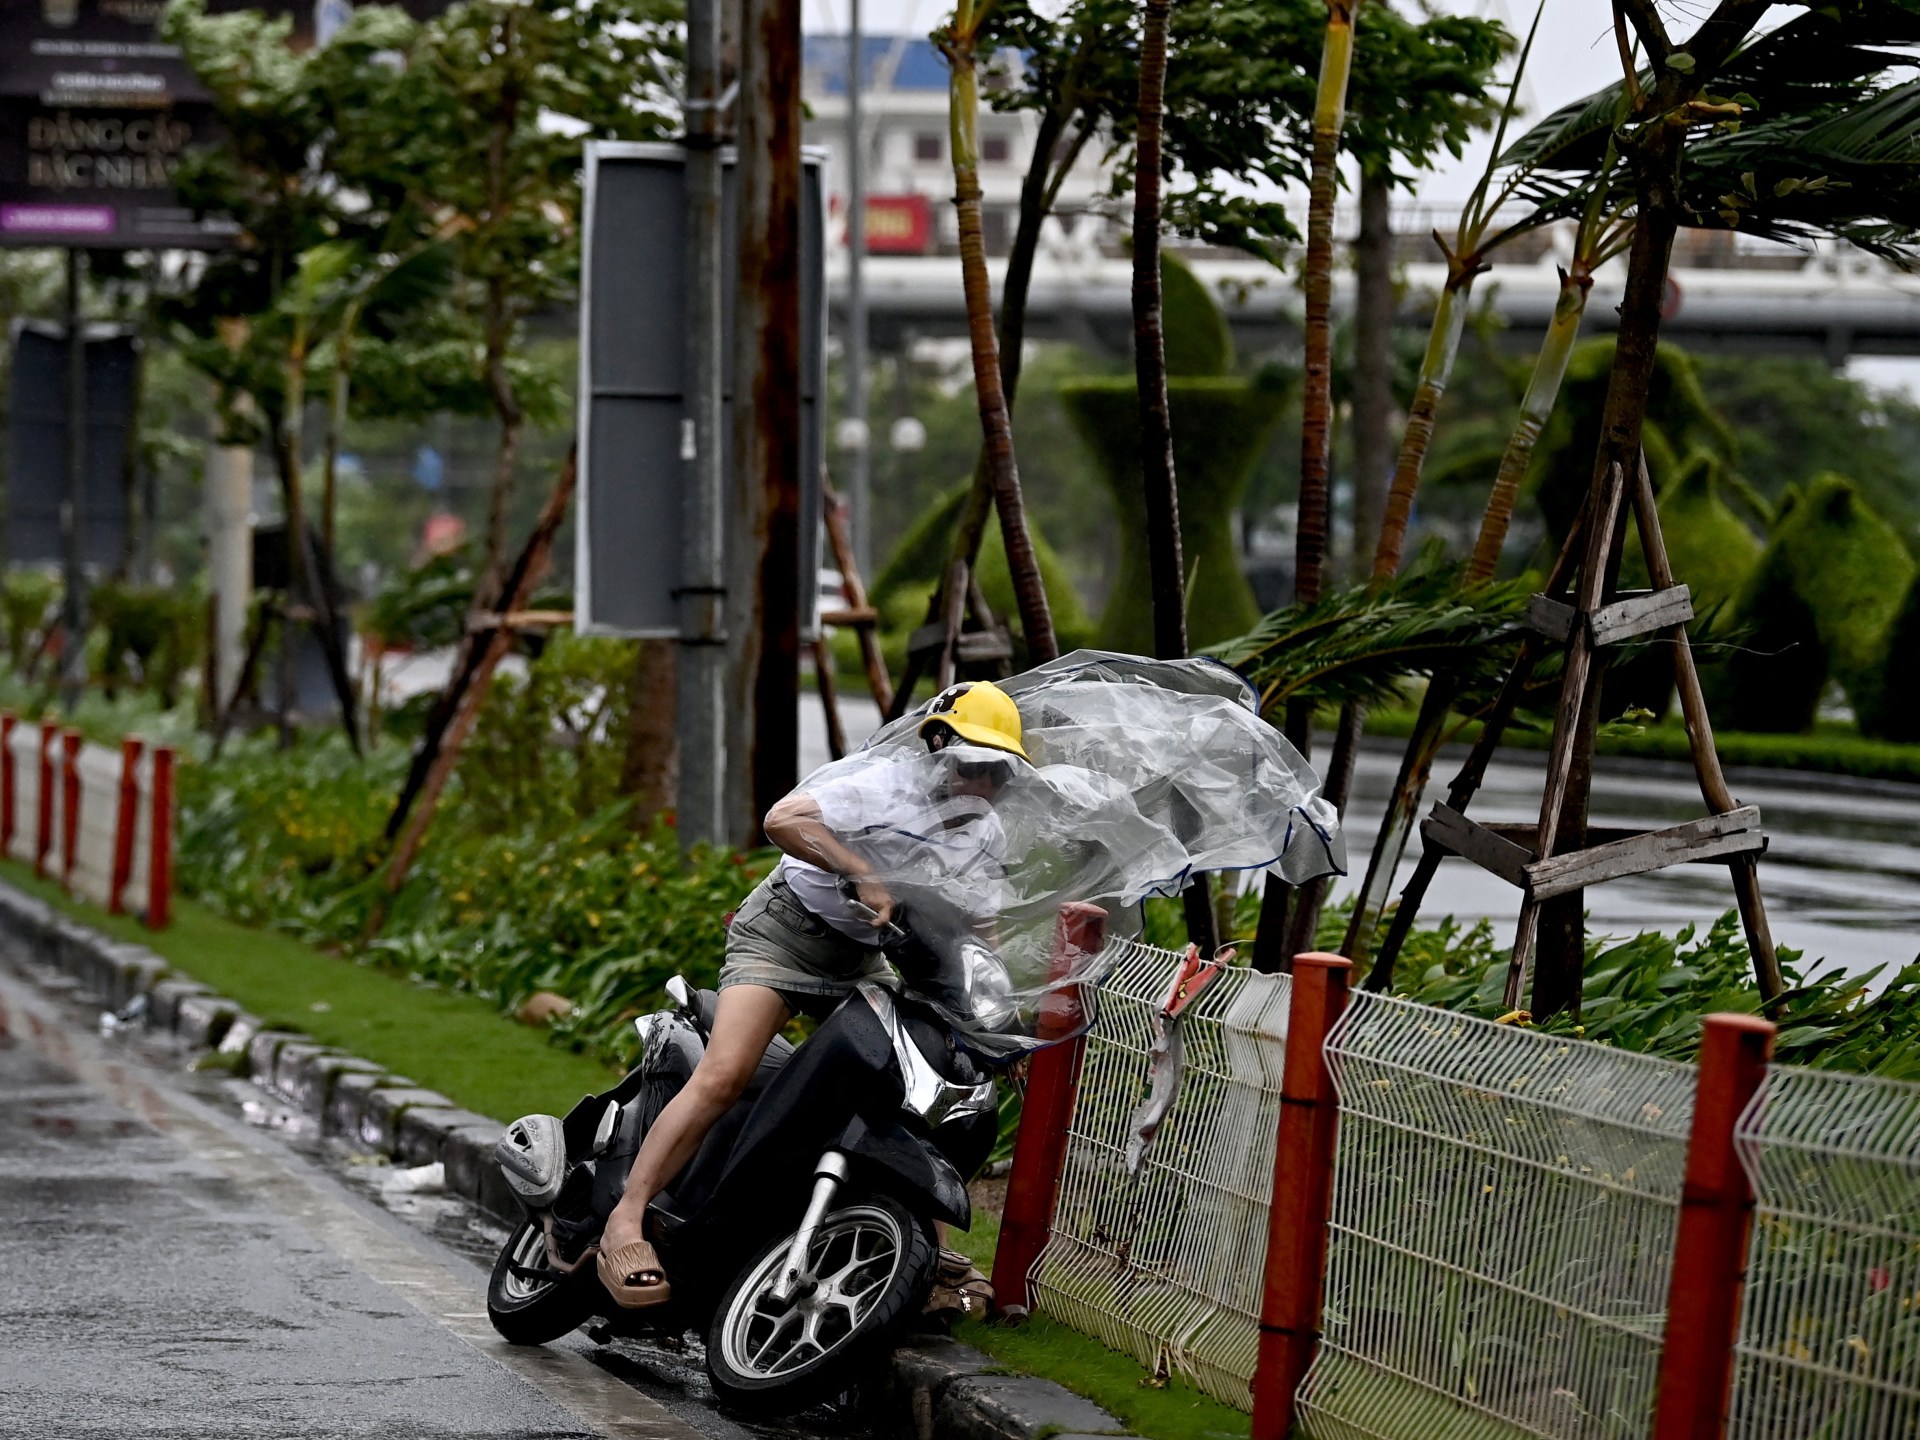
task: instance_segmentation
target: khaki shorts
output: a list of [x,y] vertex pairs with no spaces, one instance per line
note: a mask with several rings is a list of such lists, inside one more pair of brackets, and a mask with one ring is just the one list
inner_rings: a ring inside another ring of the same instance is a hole
[[895,975],[880,949],[850,940],[807,909],[776,875],[762,881],[740,906],[729,928],[718,988],[750,983],[780,991],[794,1012],[819,1008],[805,1003],[806,999],[840,1001],[864,979],[890,983]]

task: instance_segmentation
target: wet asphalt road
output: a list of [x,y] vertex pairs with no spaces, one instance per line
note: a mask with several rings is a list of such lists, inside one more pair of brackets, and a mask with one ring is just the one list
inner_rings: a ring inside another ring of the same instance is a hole
[[[612,1436],[667,1440],[748,1440],[754,1434],[717,1413],[703,1390],[697,1352],[678,1357],[654,1347],[597,1348],[580,1335],[536,1351],[505,1346],[484,1317],[484,1269],[500,1233],[448,1197],[387,1195],[400,1214],[380,1203],[386,1167],[350,1165],[337,1144],[306,1137],[244,1083],[188,1073],[152,1039],[103,1039],[81,1028],[98,1013],[37,988],[0,960],[0,1348],[0,1434],[15,1440],[270,1437],[543,1440]],[[757,1434],[849,1434],[855,1428],[830,1416]]]

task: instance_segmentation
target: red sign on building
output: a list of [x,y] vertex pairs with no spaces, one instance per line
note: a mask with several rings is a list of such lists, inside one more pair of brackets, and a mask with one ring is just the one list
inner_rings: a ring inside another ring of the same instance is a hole
[[889,196],[881,195],[868,196],[866,204],[866,249],[870,254],[926,254],[931,247],[933,236],[931,204],[925,195],[910,194]]

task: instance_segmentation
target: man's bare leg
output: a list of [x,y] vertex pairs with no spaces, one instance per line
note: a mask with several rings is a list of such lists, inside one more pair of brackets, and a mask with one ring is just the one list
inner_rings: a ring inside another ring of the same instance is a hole
[[758,985],[733,985],[720,992],[716,1016],[705,1053],[684,1088],[663,1109],[645,1137],[631,1169],[624,1194],[607,1221],[601,1244],[605,1252],[642,1239],[645,1210],[655,1195],[689,1161],[712,1126],[741,1096],[771,1041],[791,1016],[778,991]]

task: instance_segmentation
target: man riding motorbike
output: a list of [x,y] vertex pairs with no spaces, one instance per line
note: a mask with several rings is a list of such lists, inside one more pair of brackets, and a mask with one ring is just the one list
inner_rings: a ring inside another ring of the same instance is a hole
[[[883,876],[912,872],[952,882],[932,887],[925,903],[958,906],[957,920],[985,934],[995,921],[993,898],[1007,862],[1007,836],[992,806],[1016,767],[1027,765],[1019,708],[999,686],[981,682],[949,688],[918,727],[919,738],[943,761],[935,793],[928,793],[924,763],[888,762],[848,774],[819,776],[778,803],[764,818],[765,836],[785,853],[777,869],[747,897],[730,926],[711,1036],[693,1075],[649,1128],[601,1239],[597,1271],[609,1295],[625,1309],[649,1308],[667,1302],[672,1289],[644,1227],[648,1206],[694,1154],[713,1125],[742,1096],[771,1040],[795,1014],[826,1015],[862,982],[891,974],[882,946],[895,918],[897,898]],[[962,1256],[943,1251],[939,1278],[958,1308],[987,1300],[984,1281]]]

